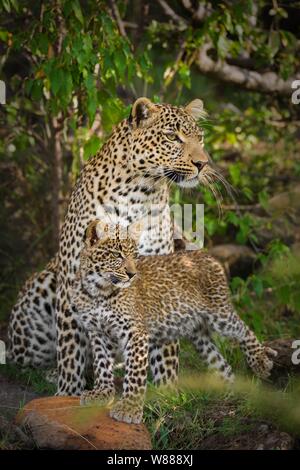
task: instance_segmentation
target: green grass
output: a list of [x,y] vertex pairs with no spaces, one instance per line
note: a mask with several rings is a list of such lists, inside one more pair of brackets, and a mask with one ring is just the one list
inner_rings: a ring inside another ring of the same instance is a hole
[[146,404],[145,411],[145,420],[152,437],[152,442],[155,449],[184,449],[182,448],[190,449],[197,448],[197,442],[214,431],[213,422],[205,421],[203,412],[209,401],[207,394],[199,392],[200,393],[183,392],[166,395],[156,392],[156,396]]
[[[215,336],[214,340],[222,354],[232,366],[242,385],[232,391],[215,389],[214,383],[211,390],[201,383],[201,377],[206,377],[205,368],[193,346],[187,341],[181,341],[180,361],[181,369],[181,380],[184,390],[179,393],[166,394],[162,392],[155,392],[150,384],[150,395],[151,399],[147,401],[145,409],[145,420],[152,437],[152,441],[155,449],[196,449],[200,447],[203,440],[212,435],[221,436],[228,440],[242,433],[251,432],[254,423],[260,420],[266,420],[271,424],[296,436],[300,436],[300,415],[291,420],[293,403],[299,407],[300,403],[298,399],[299,382],[294,377],[288,377],[285,383],[284,390],[280,391],[275,387],[262,384],[260,380],[253,377],[238,346],[231,341]],[[266,331],[272,331],[272,339],[281,336],[278,332],[278,324],[274,324],[273,315],[277,307],[275,303],[273,313],[270,308],[264,310],[261,302],[261,315],[263,323],[266,323]],[[291,336],[295,319],[292,315],[287,321],[282,321],[281,330],[282,335]],[[196,377],[197,385],[190,390],[184,386],[186,379],[189,383],[192,377]],[[264,399],[267,395],[269,402]],[[194,389],[199,386],[199,390]]]
[[15,380],[26,386],[30,387],[35,392],[38,394],[54,395],[56,390],[56,385],[49,383],[46,379],[46,371],[30,368],[31,367],[22,368],[16,365],[10,364],[2,365],[0,370],[2,374],[13,380]]
[[[211,374],[206,374],[204,368],[190,344],[183,342],[181,349],[181,370],[179,391],[158,390],[150,383],[148,387],[148,397],[145,407],[145,421],[151,435],[154,449],[194,449],[201,448],[204,440],[210,437],[222,438],[227,442],[244,433],[250,433],[255,423],[260,420],[266,420],[276,426],[296,436],[300,436],[300,404],[299,397],[300,385],[295,378],[290,378],[284,391],[278,391],[272,386],[263,385],[258,379],[253,378],[243,362],[235,369],[239,371],[237,385],[232,389],[226,388],[213,378]],[[21,369],[16,366],[2,366],[2,370],[9,377],[29,386],[37,393],[53,395],[56,387],[46,382],[44,372],[31,369]],[[227,358],[237,362],[240,355],[238,348],[222,343],[221,347]],[[3,435],[0,448],[8,448],[9,444]],[[242,369],[244,376],[240,375]]]
[[[217,437],[224,439],[228,442],[235,437],[247,433],[251,434],[254,425],[260,420],[266,420],[273,425],[298,437],[300,436],[299,383],[292,377],[288,377],[281,391],[273,387],[263,386],[249,371],[239,347],[235,343],[215,335],[213,339],[221,352],[241,379],[240,385],[232,391],[222,389],[212,383],[208,387],[206,381],[205,368],[193,346],[187,341],[181,341],[180,361],[181,379],[180,392],[165,393],[157,390],[149,384],[149,397],[145,406],[145,422],[151,434],[154,449],[196,449],[201,447],[206,439]],[[292,308],[287,309],[273,293],[265,291],[262,297],[258,297],[252,292],[240,290],[234,297],[237,312],[261,340],[281,338],[300,338],[299,312]],[[29,368],[24,369],[11,365],[1,366],[1,372],[11,378],[31,387],[38,394],[54,395],[56,387],[45,380],[45,372]],[[10,447],[4,435],[0,444],[0,449]],[[125,372],[121,369],[115,372],[118,377],[122,377]],[[246,295],[251,296],[251,302],[245,302]]]
[[172,449],[194,449],[201,448],[205,439],[211,436],[222,438],[224,442],[230,442],[233,437],[249,433],[254,429],[255,425],[265,422],[296,437],[300,437],[300,404],[299,397],[300,383],[294,379],[290,379],[289,385],[285,391],[279,391],[271,386],[266,386],[256,379],[238,378],[237,383],[230,391],[210,376],[203,374],[195,377],[190,376],[182,377],[179,393],[150,390],[145,408],[145,422],[151,434],[154,448],[159,450]]

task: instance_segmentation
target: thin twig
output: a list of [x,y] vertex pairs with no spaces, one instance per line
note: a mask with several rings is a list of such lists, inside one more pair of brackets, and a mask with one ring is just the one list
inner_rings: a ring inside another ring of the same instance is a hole
[[118,26],[119,31],[122,36],[127,39],[129,39],[128,38],[123,21],[120,14],[118,7],[115,1],[116,0],[110,0],[110,2],[109,2],[111,6],[112,12]]

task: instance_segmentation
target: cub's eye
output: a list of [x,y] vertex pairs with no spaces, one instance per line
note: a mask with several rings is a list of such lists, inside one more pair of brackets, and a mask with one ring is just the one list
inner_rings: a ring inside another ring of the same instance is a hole
[[123,262],[123,258],[120,256],[116,256],[114,260],[114,264],[117,266],[121,266]]

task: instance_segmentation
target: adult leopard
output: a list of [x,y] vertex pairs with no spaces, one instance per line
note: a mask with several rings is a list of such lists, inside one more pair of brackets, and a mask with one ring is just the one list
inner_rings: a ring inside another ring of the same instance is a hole
[[[133,105],[129,118],[122,121],[114,130],[105,145],[84,167],[71,196],[61,234],[59,251],[54,270],[39,273],[22,293],[12,312],[9,329],[9,356],[13,361],[29,365],[48,366],[57,348],[58,378],[58,395],[80,395],[85,385],[84,373],[87,354],[86,350],[87,344],[86,338],[70,306],[70,290],[79,265],[79,255],[83,245],[84,233],[89,223],[95,218],[110,219],[117,216],[117,223],[127,225],[151,213],[151,225],[146,228],[141,237],[138,249],[140,254],[169,254],[174,248],[169,202],[169,183],[174,182],[183,187],[194,187],[200,182],[208,182],[212,171],[204,149],[203,132],[196,122],[203,114],[202,100],[194,100],[184,108],[163,104],[155,104],[146,98],[139,98]],[[150,353],[150,361],[154,374],[154,383],[176,381],[178,365],[178,344],[173,342],[166,347],[155,346]],[[167,377],[163,366],[165,357],[173,360],[173,375]],[[56,313],[57,341],[53,338],[54,304],[56,295]],[[45,315],[51,317],[51,329],[45,319]],[[26,321],[29,317],[31,321],[29,328]],[[32,308],[36,315],[31,316]],[[43,315],[37,315],[43,309]],[[53,288],[56,283],[55,295]],[[156,229],[162,225],[161,230]]]

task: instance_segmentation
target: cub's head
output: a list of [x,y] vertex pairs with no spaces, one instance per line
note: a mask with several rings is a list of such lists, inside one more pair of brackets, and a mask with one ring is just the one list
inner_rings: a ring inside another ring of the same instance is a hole
[[203,131],[197,124],[197,120],[205,115],[202,100],[196,99],[184,108],[177,107],[166,104],[155,104],[146,98],[139,98],[133,105],[129,119],[129,123],[132,130],[131,162],[136,171],[145,176],[151,176],[155,178],[165,178],[183,187],[194,187],[200,182],[206,182],[206,175],[210,174],[208,156],[204,149],[204,138]]
[[80,255],[80,273],[82,284],[92,295],[96,295],[98,288],[104,289],[113,286],[122,287],[128,287],[134,279],[137,272],[135,262],[138,255],[137,244],[141,228],[139,223],[132,224],[128,229],[122,228],[118,225],[108,225],[99,220],[95,220],[89,224],[86,231],[85,238],[85,244]]

